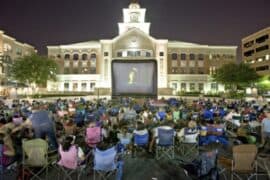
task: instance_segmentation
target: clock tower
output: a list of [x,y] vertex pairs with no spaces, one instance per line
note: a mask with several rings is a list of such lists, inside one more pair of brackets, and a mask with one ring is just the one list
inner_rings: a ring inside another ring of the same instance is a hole
[[119,31],[119,35],[126,32],[127,31],[132,28],[137,28],[146,33],[147,34],[149,34],[150,30],[150,23],[146,22],[145,21],[145,16],[146,10],[145,8],[141,8],[139,4],[136,0],[134,0],[130,3],[129,8],[122,9],[124,10],[123,11],[124,22],[118,23]]

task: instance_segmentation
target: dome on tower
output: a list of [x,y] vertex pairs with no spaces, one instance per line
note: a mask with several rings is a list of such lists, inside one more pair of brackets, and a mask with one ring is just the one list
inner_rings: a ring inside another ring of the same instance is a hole
[[132,2],[129,6],[129,9],[140,9],[140,5],[136,2]]

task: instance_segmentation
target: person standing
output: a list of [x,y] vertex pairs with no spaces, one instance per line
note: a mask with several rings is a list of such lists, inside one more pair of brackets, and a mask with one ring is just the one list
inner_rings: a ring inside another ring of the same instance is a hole
[[267,141],[265,140],[270,138],[270,110],[269,108],[265,110],[265,114],[266,116],[262,121],[261,125],[262,141],[262,146],[264,146],[266,142]]

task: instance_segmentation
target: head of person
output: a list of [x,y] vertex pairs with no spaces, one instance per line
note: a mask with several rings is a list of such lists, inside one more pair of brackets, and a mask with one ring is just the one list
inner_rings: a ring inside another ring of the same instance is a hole
[[191,119],[188,123],[188,128],[193,129],[197,127],[197,125],[196,121],[192,120]]
[[73,145],[74,145],[76,137],[75,139],[75,136],[68,136],[66,137],[65,137],[62,143],[62,147],[63,151],[69,151],[70,147]]
[[137,131],[138,130],[142,130],[145,129],[145,126],[143,122],[139,121],[137,121],[136,126]]

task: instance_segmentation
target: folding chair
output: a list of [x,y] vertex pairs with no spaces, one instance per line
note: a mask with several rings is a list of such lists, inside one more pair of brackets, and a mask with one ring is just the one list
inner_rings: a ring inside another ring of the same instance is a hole
[[96,179],[96,172],[102,179],[106,179],[108,178],[112,175],[117,172],[117,162],[116,160],[117,152],[115,147],[112,147],[112,148],[102,151],[96,148],[94,150],[94,169],[93,167],[94,173],[94,180]]
[[87,128],[86,131],[86,143],[89,145],[87,146],[94,147],[100,142],[101,142],[102,138],[102,134],[101,129],[100,127],[95,127],[91,128]]
[[[58,165],[57,167],[59,171],[63,173],[64,177],[62,176],[61,175],[61,179],[68,179],[72,180],[72,174],[77,173],[77,179],[79,180],[81,175],[82,166],[79,166],[78,161],[78,156],[77,158],[78,150],[76,146],[74,146],[70,147],[70,150],[66,152],[62,150],[62,146],[60,144],[59,151],[60,157],[60,161],[56,164]],[[59,176],[58,177],[59,180]]]
[[[224,158],[220,158],[219,163],[220,167],[221,165],[222,170],[221,175],[222,173],[226,180],[225,172],[230,171],[231,173],[231,179],[234,179],[234,177],[237,177],[237,179],[251,179],[254,175],[257,180],[257,162],[256,158],[258,150],[257,149],[256,145],[250,144],[241,144],[243,145],[238,145],[233,147],[233,159]],[[241,175],[250,175],[246,178],[241,178]]]
[[0,144],[0,180],[4,180],[4,177],[5,175],[13,173],[13,174],[16,173],[16,161],[8,162],[7,164],[6,160],[8,160],[4,158],[4,145],[2,144]]
[[[33,175],[32,179],[33,178],[35,177],[39,179],[44,179],[40,176],[44,170],[46,173],[46,180],[47,178],[49,161],[48,163],[48,142],[42,139],[33,139],[31,140],[23,141],[22,145],[23,151],[22,170],[22,175],[24,179],[25,171],[26,170],[28,170],[31,175]],[[39,169],[37,171],[37,168],[41,168]]]
[[198,132],[190,134],[185,134],[183,138],[178,141],[180,141],[178,146],[177,148],[179,152],[181,159],[185,160],[186,161],[190,161],[194,159],[198,154],[199,150],[198,135],[199,135]]
[[251,175],[247,178],[249,179],[255,176],[257,180],[257,162],[256,158],[258,151],[256,145],[247,144],[249,145],[244,145],[234,146],[233,149],[233,153],[232,170],[231,179],[233,179],[235,175],[238,179],[240,179],[242,178],[238,175],[241,174],[246,174]]
[[168,129],[158,128],[157,130],[158,132],[158,136],[156,142],[156,159],[158,160],[162,158],[163,157],[168,157],[170,159],[174,159],[174,133],[175,135],[174,129]]
[[133,156],[136,156],[137,152],[138,149],[145,148],[148,146],[149,142],[149,135],[150,134],[146,133],[142,135],[134,133],[134,141],[132,150]]

